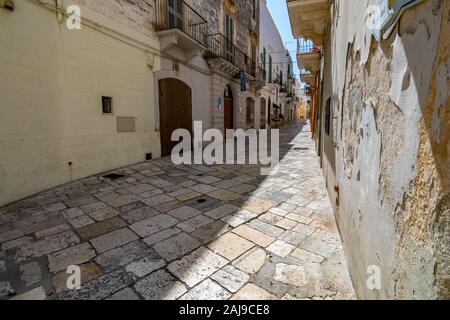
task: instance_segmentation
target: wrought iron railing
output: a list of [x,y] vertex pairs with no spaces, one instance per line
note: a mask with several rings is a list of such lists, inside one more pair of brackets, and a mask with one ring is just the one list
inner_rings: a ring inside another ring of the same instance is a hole
[[263,84],[264,86],[267,82],[267,71],[260,67],[258,67],[257,70],[257,80]]
[[208,50],[205,55],[205,58],[210,59],[219,57],[231,63],[251,76],[256,77],[256,62],[254,61],[234,44],[231,40],[227,39],[224,35],[220,33],[215,33],[217,34],[208,35],[206,41]]
[[183,32],[201,44],[206,46],[206,36],[208,31],[207,20],[203,18],[200,14],[185,2],[182,0],[156,0],[156,30],[161,31],[173,29],[177,29]]
[[297,54],[319,53],[320,53],[321,50],[314,45],[312,41],[304,39],[300,40],[298,38],[297,43]]
[[256,62],[246,55],[245,54],[246,67],[245,71],[250,75],[253,77],[256,77]]

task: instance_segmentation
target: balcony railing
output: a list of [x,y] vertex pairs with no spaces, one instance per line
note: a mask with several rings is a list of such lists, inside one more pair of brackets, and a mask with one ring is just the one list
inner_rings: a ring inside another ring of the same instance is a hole
[[190,6],[182,0],[156,0],[156,19],[157,23],[156,27],[156,31],[162,31],[174,29],[177,29],[183,32],[195,40],[202,45],[206,46],[206,37],[208,28],[207,25],[207,21]]
[[247,55],[237,47],[236,47],[232,41],[228,39],[221,33],[216,34],[208,35],[206,41],[208,50],[205,56],[208,59],[216,58],[219,57],[229,62],[234,65],[241,70],[244,70],[248,74],[256,78],[256,62],[254,61]]
[[267,71],[260,67],[258,67],[257,72],[257,80],[263,84],[264,86],[267,82]]
[[303,54],[316,53],[320,53],[320,48],[318,48],[310,41],[303,39],[302,41],[298,40],[297,41],[297,54]]
[[250,75],[253,77],[256,77],[256,62],[250,58],[246,55],[245,54],[246,67],[245,71]]

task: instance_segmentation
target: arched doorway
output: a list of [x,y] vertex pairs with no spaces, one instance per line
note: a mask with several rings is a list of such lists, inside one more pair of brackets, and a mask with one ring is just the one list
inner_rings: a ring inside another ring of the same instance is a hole
[[265,98],[261,98],[260,103],[260,129],[266,129],[266,100]]
[[224,126],[225,130],[228,129],[234,129],[234,112],[233,107],[234,109],[233,94],[231,88],[227,85],[224,92]]
[[254,113],[255,102],[252,98],[248,97],[246,100],[246,128],[249,129],[254,129],[255,127],[255,111]]
[[171,155],[173,147],[179,143],[177,142],[172,142],[171,139],[172,133],[177,129],[186,129],[192,133],[192,95],[191,88],[186,84],[180,80],[173,78],[168,78],[166,79],[159,80],[159,101],[160,119],[161,151],[163,157]]

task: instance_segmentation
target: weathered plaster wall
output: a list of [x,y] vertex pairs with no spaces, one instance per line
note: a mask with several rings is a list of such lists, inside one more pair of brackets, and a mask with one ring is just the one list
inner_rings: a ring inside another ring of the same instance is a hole
[[[326,58],[324,81],[323,107],[328,96],[333,99],[333,134],[324,136],[324,168],[333,168],[331,159],[335,154],[336,166],[336,177],[325,169],[330,193],[334,199],[339,197],[339,205],[335,207],[356,290],[360,298],[434,299],[450,297],[449,172],[449,49],[450,1],[427,0],[405,12],[390,38],[377,43],[365,25],[365,11],[371,1],[341,0],[331,5],[330,40],[325,49],[333,55]],[[371,291],[366,287],[367,267],[375,264],[381,268],[382,290]],[[339,195],[332,191],[335,185],[339,186]],[[338,141],[335,147],[332,143],[333,139]]]

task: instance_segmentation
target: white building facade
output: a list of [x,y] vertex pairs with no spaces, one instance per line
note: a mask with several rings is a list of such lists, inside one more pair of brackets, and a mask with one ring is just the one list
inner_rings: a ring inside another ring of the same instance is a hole
[[261,108],[258,113],[261,124],[265,123],[270,127],[276,127],[289,121],[295,113],[293,87],[294,80],[293,73],[293,62],[274,21],[268,9],[266,0],[260,0],[260,64],[266,75],[266,84],[261,91]]

